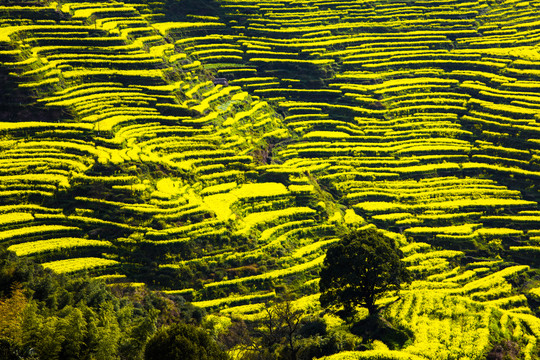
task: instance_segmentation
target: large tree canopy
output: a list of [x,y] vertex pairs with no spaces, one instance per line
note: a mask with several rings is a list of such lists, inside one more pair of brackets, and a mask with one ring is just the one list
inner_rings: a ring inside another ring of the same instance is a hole
[[376,300],[389,291],[399,290],[401,283],[408,280],[408,272],[400,260],[402,253],[395,245],[394,240],[373,228],[362,229],[346,234],[336,243],[328,249],[320,275],[321,304],[336,311],[343,306],[342,314],[346,317],[354,314],[356,306],[365,306],[371,315],[377,312]]

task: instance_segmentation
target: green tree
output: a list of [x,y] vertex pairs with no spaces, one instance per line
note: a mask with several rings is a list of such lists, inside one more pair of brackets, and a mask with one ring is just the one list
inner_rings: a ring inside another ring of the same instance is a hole
[[160,329],[148,342],[145,349],[145,360],[160,360],[164,359],[171,360],[228,360],[229,358],[226,352],[206,332],[205,330],[192,325],[180,323]]
[[291,297],[287,297],[284,301],[278,302],[271,307],[266,307],[262,321],[263,341],[263,345],[267,346],[274,345],[280,345],[284,348],[280,351],[281,355],[279,358],[297,360],[298,344],[297,338],[300,326],[300,322],[304,314],[303,310],[294,307]]
[[85,339],[87,330],[87,322],[82,312],[79,308],[74,308],[69,306],[60,311],[60,316],[62,316],[64,321],[61,324],[61,332],[65,340],[62,346],[62,350],[60,354],[60,358],[65,360],[80,359],[81,357],[82,350],[85,346]]
[[108,302],[103,304],[98,315],[99,320],[97,330],[95,353],[94,355],[96,360],[110,360],[117,359],[118,348],[121,336],[121,330],[118,323],[112,302]]
[[149,338],[156,332],[156,324],[160,311],[152,307],[147,313],[146,316],[136,322],[130,329],[130,336],[126,340],[121,349],[122,356],[120,357],[132,360],[142,360],[144,355],[144,347]]
[[60,355],[65,337],[61,332],[59,322],[62,320],[57,317],[52,316],[45,319],[38,330],[36,336],[35,348],[39,359],[48,360],[56,360],[60,359]]
[[230,347],[234,347],[237,352],[236,354],[238,359],[247,360],[272,360],[276,359],[285,360],[297,360],[301,346],[300,342],[301,338],[300,331],[302,319],[305,317],[305,310],[296,306],[291,295],[287,293],[283,298],[278,298],[276,302],[272,302],[266,305],[259,321],[248,328],[242,329],[234,325],[229,328],[229,338],[227,339]]
[[4,300],[0,298],[0,338],[4,338],[15,344],[22,345],[22,324],[23,314],[28,302],[28,301],[23,293],[23,291],[19,285],[14,285],[12,291],[12,296]]
[[400,260],[402,252],[396,248],[394,240],[373,228],[355,230],[345,235],[328,249],[320,274],[320,281],[319,285],[321,293],[320,301],[322,306],[328,308],[344,318],[350,318],[356,311],[357,306],[365,306],[368,310],[370,315],[375,315],[378,311],[376,301],[389,291],[398,291],[402,282],[408,281],[410,275]]

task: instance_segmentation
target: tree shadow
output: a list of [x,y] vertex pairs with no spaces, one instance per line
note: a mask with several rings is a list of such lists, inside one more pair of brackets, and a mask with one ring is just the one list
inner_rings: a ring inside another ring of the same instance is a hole
[[366,343],[375,340],[379,340],[383,342],[392,350],[397,350],[402,348],[411,343],[414,339],[414,335],[412,331],[401,326],[396,327],[378,314],[372,315],[365,318],[352,324],[350,331],[354,334],[363,338]]
[[164,12],[166,20],[171,21],[179,21],[194,20],[187,15],[212,16],[220,16],[220,7],[216,0],[166,0],[164,4]]

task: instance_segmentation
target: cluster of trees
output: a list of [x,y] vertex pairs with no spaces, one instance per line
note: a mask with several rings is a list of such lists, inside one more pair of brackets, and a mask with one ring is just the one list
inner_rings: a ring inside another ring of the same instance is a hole
[[0,358],[8,360],[15,359],[93,359],[98,360],[121,359],[144,359],[144,346],[158,329],[177,323],[199,324],[204,316],[204,312],[186,303],[181,297],[173,298],[149,291],[143,287],[134,289],[120,285],[108,287],[104,282],[86,277],[71,278],[53,273],[27,259],[18,258],[12,253],[0,248]]
[[[107,286],[104,282],[86,277],[71,278],[53,273],[27,259],[17,258],[14,253],[0,248],[0,340],[0,359],[88,359],[103,360],[114,359],[229,360],[228,350],[236,352],[236,358],[247,360],[269,360],[273,359],[302,360],[359,348],[361,341],[350,334],[329,332],[323,319],[293,305],[293,295],[288,293],[279,301],[266,305],[260,320],[252,322],[233,320],[224,331],[216,333],[213,324],[203,323],[204,312],[190,305],[181,297],[170,297],[149,291],[144,287],[127,287],[120,284]],[[378,310],[374,302],[387,291],[398,290],[401,282],[407,280],[408,274],[401,264],[399,252],[391,239],[372,229],[349,233],[330,248],[320,274],[321,304],[330,312],[337,314],[350,324],[359,306],[367,307],[372,317],[377,317]]]
[[[229,331],[220,337],[221,342],[229,348],[236,350],[236,358],[244,360],[310,360],[343,351],[365,349],[369,341],[376,338],[383,339],[391,346],[398,348],[408,340],[410,335],[401,329],[397,329],[382,319],[376,301],[390,291],[398,291],[401,283],[409,281],[410,275],[401,261],[402,254],[396,247],[394,241],[375,229],[369,228],[352,232],[343,236],[341,240],[329,248],[320,275],[321,304],[323,309],[310,312],[295,304],[293,294],[287,293],[273,304],[267,304],[258,322],[248,323],[237,321],[230,326]],[[326,312],[337,315],[344,321],[342,326],[329,329],[323,316]],[[367,308],[369,312],[368,318],[361,321],[357,320],[357,313],[362,308]]]
[[[310,360],[342,351],[365,349],[367,341],[377,338],[384,338],[391,346],[400,347],[410,337],[403,330],[397,329],[380,319],[376,301],[389,291],[398,291],[401,283],[409,280],[409,273],[399,259],[402,255],[393,240],[374,229],[367,228],[344,235],[341,240],[329,248],[320,276],[321,304],[325,310],[311,313],[295,305],[293,293],[286,293],[273,303],[266,304],[259,319],[255,321],[234,320],[226,326],[226,331],[215,332],[216,324],[206,323],[205,327],[214,334],[214,339],[210,338],[207,331],[187,327],[181,324],[162,330],[146,344],[147,359],[228,359],[224,349],[234,353],[234,358],[244,360]],[[326,322],[322,316],[326,311],[335,314],[344,319],[344,326],[328,329]],[[357,322],[355,316],[361,307],[367,308],[370,315],[367,320]]]
[[356,349],[360,343],[359,338],[349,333],[345,327],[330,331],[324,319],[317,315],[311,314],[304,309],[296,307],[290,295],[286,295],[274,302],[266,305],[260,319],[254,322],[245,322],[241,320],[234,320],[226,332],[220,335],[217,339],[228,349],[234,351],[236,360],[310,360],[342,351]]

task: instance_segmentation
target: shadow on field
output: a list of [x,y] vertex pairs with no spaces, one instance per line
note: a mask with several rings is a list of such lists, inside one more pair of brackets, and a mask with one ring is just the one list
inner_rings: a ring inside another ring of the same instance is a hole
[[403,327],[395,327],[385,319],[376,315],[372,315],[353,324],[351,328],[352,333],[363,338],[365,343],[374,340],[380,340],[386,344],[391,350],[397,350],[402,348],[410,343],[412,343],[414,336],[413,332]]

